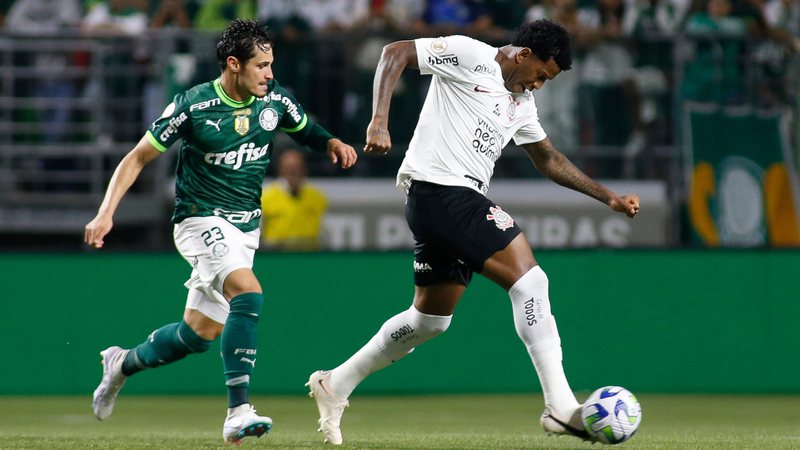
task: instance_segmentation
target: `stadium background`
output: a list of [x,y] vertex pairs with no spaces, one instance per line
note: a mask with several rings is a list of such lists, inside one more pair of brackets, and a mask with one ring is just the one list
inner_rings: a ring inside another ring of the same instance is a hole
[[[694,54],[680,51],[703,41],[679,32],[671,34],[649,32],[624,37],[630,49],[666,46],[662,63],[669,85],[656,99],[657,112],[644,149],[634,155],[627,154],[630,130],[622,102],[609,100],[608,93],[578,81],[574,146],[561,147],[582,169],[624,191],[653,193],[624,239],[603,239],[603,217],[592,217],[603,206],[574,200],[567,194],[537,197],[513,186],[546,189],[522,152],[509,147],[498,162],[496,182],[540,234],[533,244],[551,279],[554,307],[563,335],[567,369],[577,390],[613,382],[644,392],[741,392],[800,393],[797,362],[785,356],[798,354],[798,245],[798,59],[797,53],[763,51],[772,38],[762,33],[742,37],[738,53],[718,57],[708,69],[717,74],[729,62],[740,72],[735,96],[687,98],[681,81]],[[137,37],[63,29],[54,34],[4,29],[0,35],[0,272],[8,321],[1,351],[12,364],[0,371],[0,394],[85,394],[97,383],[97,350],[112,341],[131,345],[182,308],[187,267],[172,248],[169,218],[173,159],[161,158],[148,169],[121,206],[114,231],[100,254],[81,245],[82,228],[93,216],[112,170],[175,91],[216,76],[213,45],[218,32],[183,28],[151,29]],[[337,363],[374,332],[373,327],[412,298],[408,238],[391,233],[387,241],[378,236],[346,241],[329,240],[324,252],[309,254],[258,254],[255,267],[269,298],[260,338],[273,366],[261,365],[256,376],[271,383],[253,383],[263,393],[299,393],[307,371]],[[526,392],[540,389],[513,329],[504,293],[480,279],[467,295],[450,332],[399,366],[364,383],[365,392]],[[381,43],[412,36],[394,30],[368,28],[303,33],[296,41],[278,42],[276,72],[317,119],[358,148],[368,118],[372,72]],[[390,189],[428,80],[408,73],[392,109],[395,150],[388,158],[362,156],[356,169],[342,175],[319,159],[311,160],[312,177],[333,197],[328,232],[352,216],[377,229],[381,214],[402,214],[402,200]],[[127,388],[132,393],[210,393],[219,388],[218,360],[196,358],[142,376],[143,380]],[[25,370],[42,358],[63,369],[60,377],[45,380]],[[380,185],[386,190],[361,204],[348,203],[349,193]],[[509,32],[499,17],[488,39],[501,44]],[[38,66],[39,55],[64,61],[60,68]],[[600,122],[620,139],[599,142]],[[468,374],[454,383],[446,376],[453,366]],[[628,290],[615,290],[614,277],[631,279]],[[53,110],[65,110],[68,118],[54,127]],[[67,80],[67,90],[42,89]],[[330,349],[324,353],[309,344],[322,341]],[[726,173],[740,158],[750,162]],[[416,370],[425,370],[431,377],[415,377]]]

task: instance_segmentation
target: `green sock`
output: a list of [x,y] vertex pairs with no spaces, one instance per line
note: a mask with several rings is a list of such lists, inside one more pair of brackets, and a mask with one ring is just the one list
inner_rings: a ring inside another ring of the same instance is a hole
[[213,341],[204,339],[197,335],[185,322],[168,324],[152,332],[145,341],[130,351],[123,362],[122,367],[123,374],[129,376],[147,368],[157,367],[177,361],[192,353],[202,353],[209,349]]
[[249,402],[249,380],[254,370],[257,354],[256,347],[257,343],[256,328],[264,296],[260,293],[245,293],[232,298],[230,304],[230,312],[221,336],[221,351],[228,393],[229,409]]

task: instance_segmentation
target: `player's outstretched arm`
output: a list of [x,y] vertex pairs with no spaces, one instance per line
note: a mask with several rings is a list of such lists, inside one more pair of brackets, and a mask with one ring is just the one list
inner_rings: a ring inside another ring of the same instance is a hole
[[138,177],[143,167],[162,154],[144,136],[139,142],[122,160],[117,167],[109,183],[103,200],[94,219],[86,225],[84,241],[92,247],[101,248],[104,243],[103,239],[110,231],[113,225],[113,216],[123,196]]
[[334,137],[327,142],[327,153],[332,163],[339,166],[344,169],[348,169],[356,163],[357,158],[357,154],[353,147]]
[[562,153],[553,146],[548,137],[543,140],[535,143],[524,144],[523,146],[537,170],[556,183],[587,195],[604,203],[615,211],[624,213],[629,217],[634,217],[639,211],[639,198],[635,195],[625,195],[621,197],[586,175],[579,169]]
[[373,86],[373,114],[366,132],[366,144],[364,148],[365,153],[385,154],[391,149],[391,140],[388,128],[388,116],[392,95],[400,76],[405,68],[418,68],[416,47],[413,40],[405,40],[391,43],[384,47],[377,66]]

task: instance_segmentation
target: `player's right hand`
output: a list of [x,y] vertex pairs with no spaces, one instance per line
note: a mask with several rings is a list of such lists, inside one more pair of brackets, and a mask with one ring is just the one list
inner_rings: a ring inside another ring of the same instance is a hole
[[102,248],[104,243],[103,239],[110,231],[113,225],[112,218],[99,215],[86,225],[84,241],[93,248]]
[[366,134],[366,144],[363,151],[368,154],[385,154],[391,149],[391,140],[390,135],[384,122],[373,119],[368,126]]

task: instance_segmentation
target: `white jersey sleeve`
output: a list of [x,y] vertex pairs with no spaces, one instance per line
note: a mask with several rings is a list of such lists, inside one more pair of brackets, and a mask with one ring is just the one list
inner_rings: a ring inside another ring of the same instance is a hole
[[419,70],[424,75],[432,75],[431,83],[414,133],[397,177],[398,187],[406,187],[410,180],[419,180],[443,185],[468,187],[486,194],[496,161],[511,138],[518,144],[537,142],[545,138],[546,134],[539,123],[534,98],[530,92],[516,94],[509,92],[505,85],[500,66],[497,61],[499,49],[468,37],[456,36],[415,39],[415,45]]
[[546,138],[547,136],[538,119],[538,114],[535,105],[530,112],[529,120],[514,134],[513,138],[516,145],[521,145],[538,142]]
[[496,49],[474,39],[464,36],[456,35],[445,38],[424,38],[415,40],[418,66],[421,74],[426,75],[436,75],[456,81],[470,76],[470,70],[474,65],[475,61],[480,58],[480,52],[473,52],[476,48],[487,47],[494,53]]

